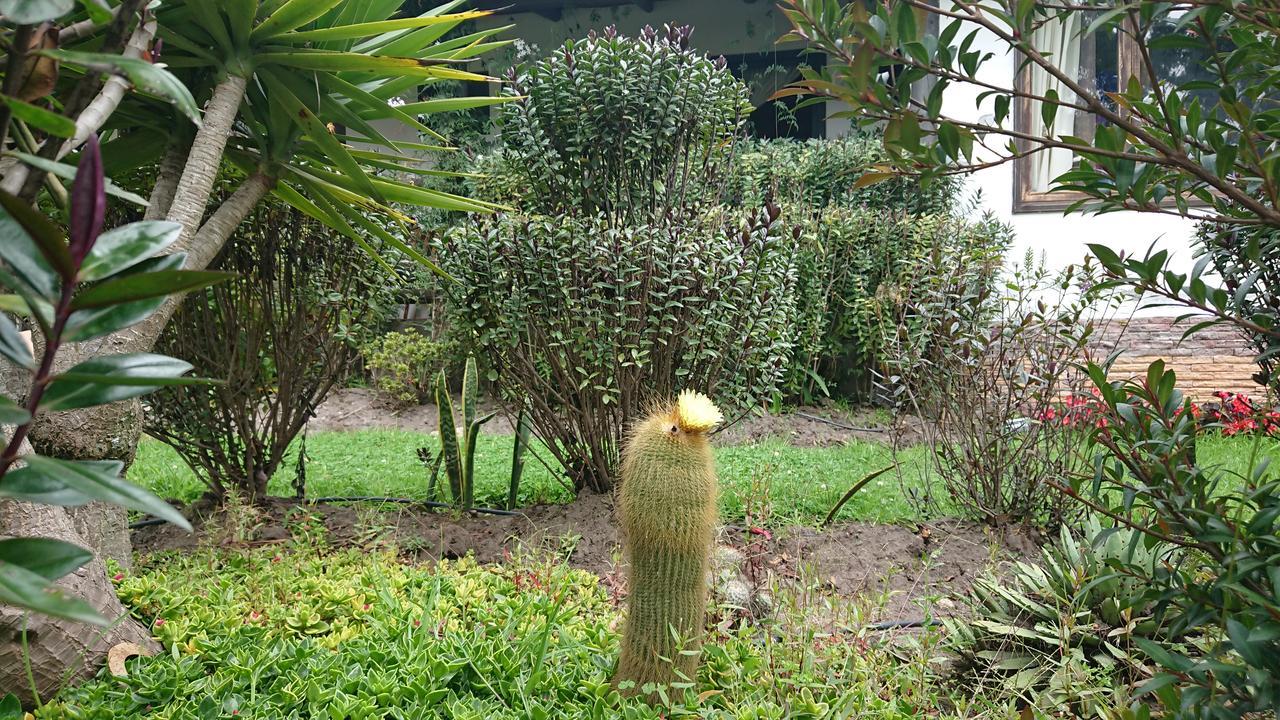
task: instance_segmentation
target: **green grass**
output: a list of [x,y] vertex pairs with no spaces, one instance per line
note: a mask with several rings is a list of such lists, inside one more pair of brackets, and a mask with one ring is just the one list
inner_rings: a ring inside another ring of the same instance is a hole
[[651,705],[638,698],[622,699],[610,684],[619,644],[620,609],[599,577],[550,560],[517,556],[509,563],[482,567],[470,559],[425,566],[402,565],[394,553],[374,546],[332,551],[316,540],[295,537],[292,546],[198,552],[168,557],[118,582],[120,599],[165,647],[156,657],[131,659],[125,679],[102,675],[67,690],[34,713],[41,720],[252,718],[256,720],[307,718],[450,720],[613,720],[788,718],[795,720],[856,717],[884,720],[1017,717],[1012,708],[981,704],[930,679],[928,647],[890,646],[865,626],[865,606],[828,595],[808,605],[781,588],[775,599],[776,623],[710,623],[699,671],[686,688],[670,688]]
[[[754,497],[753,516],[759,518],[762,498],[767,500],[770,511],[769,524],[813,523],[822,518],[848,487],[870,472],[893,463],[890,450],[882,445],[862,442],[831,448],[796,448],[777,440],[760,444],[716,448],[722,492],[721,504],[727,521],[743,520],[748,501]],[[307,437],[307,492],[310,497],[362,495],[425,498],[428,474],[416,455],[417,447],[437,445],[434,436],[402,430],[363,430],[351,432],[318,433]],[[173,450],[161,442],[144,437],[128,479],[164,497],[190,502],[204,492],[204,486]],[[507,495],[513,436],[481,435],[476,453],[476,501],[481,506],[501,507]],[[839,517],[882,522],[897,522],[917,516],[905,499],[894,472],[875,480],[845,505]],[[548,467],[530,455],[527,460],[519,495],[519,505],[570,501],[572,494]],[[291,496],[297,452],[269,483],[272,494]],[[919,486],[925,455],[920,449],[906,453],[904,481]],[[559,468],[543,447],[535,444],[533,450],[554,468]]]
[[[729,522],[743,521],[750,503],[753,518],[759,518],[762,505],[768,507],[768,525],[813,524],[821,520],[842,494],[866,474],[893,464],[892,452],[885,446],[864,441],[826,448],[797,448],[778,440],[756,444],[716,448],[717,464],[722,490],[722,517]],[[416,456],[417,447],[437,445],[430,435],[399,430],[316,433],[307,438],[307,485],[309,497],[362,495],[425,498],[428,474]],[[892,471],[871,482],[843,507],[839,518],[891,523],[921,519],[907,500],[903,487],[922,487],[929,474],[925,448],[913,448],[901,454],[901,479]],[[128,478],[162,496],[190,502],[203,493],[203,486],[172,449],[156,440],[144,439]],[[476,501],[481,506],[500,507],[506,500],[513,436],[481,435],[476,454]],[[1280,466],[1280,439],[1208,436],[1201,439],[1197,448],[1202,464],[1240,474],[1247,472],[1253,451]],[[551,469],[529,456],[521,485],[518,504],[567,502],[573,496]],[[276,495],[292,495],[295,452],[290,461],[272,480],[269,490]],[[542,446],[535,444],[534,451],[554,468],[559,468]]]

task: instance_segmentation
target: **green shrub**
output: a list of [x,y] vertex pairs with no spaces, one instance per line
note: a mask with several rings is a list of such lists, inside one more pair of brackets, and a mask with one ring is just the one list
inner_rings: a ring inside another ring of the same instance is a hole
[[750,110],[746,87],[727,70],[723,59],[714,61],[690,48],[691,27],[664,26],[660,31],[646,26],[637,38],[621,37],[612,26],[578,41],[570,40],[545,58],[521,68],[513,68],[504,92],[524,99],[502,105],[499,110],[500,145],[495,166],[488,168],[489,194],[532,214],[591,216],[601,212],[619,225],[642,221],[701,199],[710,186],[702,180],[716,177],[729,160],[728,149]]
[[858,179],[887,160],[880,136],[864,132],[833,139],[813,139],[802,141],[786,139],[744,141],[738,147],[726,184],[730,200],[750,206],[762,203],[771,197],[784,205],[796,205],[815,211],[829,207],[864,208],[889,216],[902,213],[925,215],[947,212],[956,207],[961,187],[956,179],[940,178],[924,186],[918,179],[902,177],[860,186]]
[[221,500],[229,487],[251,502],[264,501],[268,481],[283,461],[287,451],[329,391],[348,374],[361,345],[378,322],[396,283],[354,243],[284,204],[267,204],[258,209],[221,251],[210,267],[235,273],[234,280],[188,296],[177,309],[156,346],[190,362],[198,375],[224,381],[217,385],[164,387],[151,398],[146,423],[147,433],[171,445]]
[[[503,565],[481,566],[469,559],[422,565],[402,565],[391,551],[319,549],[304,517],[292,550],[276,546],[248,551],[204,551],[167,558],[165,564],[119,580],[118,592],[126,607],[148,624],[165,649],[154,657],[129,660],[127,678],[101,677],[70,689],[35,712],[39,720],[250,718],[257,720],[312,718],[435,720],[655,720],[694,716],[711,720],[850,717],[896,720],[948,705],[935,688],[918,682],[919,666],[895,661],[888,650],[868,644],[868,635],[845,630],[859,622],[843,602],[806,616],[782,593],[777,610],[791,617],[784,630],[750,626],[710,629],[703,665],[691,689],[672,689],[652,707],[641,699],[622,699],[608,684],[618,646],[619,612],[599,576],[521,557]],[[937,718],[958,717],[963,713],[944,711]]]
[[989,571],[975,581],[967,601],[971,618],[946,619],[947,639],[944,647],[961,659],[955,680],[975,690],[986,688],[1019,696],[1036,709],[1050,715],[1065,712],[1076,717],[1100,716],[1100,710],[1124,704],[1125,688],[1146,677],[1146,657],[1139,647],[1139,639],[1166,642],[1171,640],[1155,603],[1146,598],[1145,578],[1162,565],[1179,561],[1175,547],[1165,544],[1146,545],[1134,530],[1105,528],[1095,517],[1088,517],[1076,537],[1064,527],[1058,542],[1043,549],[1037,562],[1017,562],[1007,569]]
[[448,371],[457,353],[454,344],[447,340],[436,340],[417,330],[402,330],[388,333],[368,344],[362,350],[366,368],[372,372],[377,388],[387,396],[402,404],[423,404],[434,400],[434,378],[442,370]]
[[455,327],[468,334],[469,349],[492,362],[507,400],[527,407],[534,430],[565,468],[577,489],[610,489],[623,433],[651,399],[668,397],[687,387],[707,392],[728,408],[743,408],[771,394],[785,370],[794,316],[792,248],[778,233],[777,207],[740,209],[719,204],[719,178],[730,165],[733,142],[746,114],[747,91],[725,66],[689,49],[689,28],[665,27],[661,32],[646,27],[637,39],[618,36],[612,28],[566,44],[542,60],[512,71],[509,92],[522,99],[501,106],[501,146],[488,168],[491,195],[521,209],[524,214],[482,218],[444,233],[434,249],[458,282],[447,287]]
[[881,342],[897,321],[899,305],[918,301],[912,294],[923,287],[919,278],[910,281],[908,277],[930,270],[920,259],[940,252],[951,260],[982,257],[982,262],[970,266],[982,273],[987,284],[995,282],[1001,256],[1011,237],[1010,230],[987,215],[972,221],[952,212],[923,215],[902,214],[886,208],[849,208],[836,206],[814,209],[801,205],[784,208],[784,221],[797,239],[797,316],[794,346],[785,386],[790,395],[807,401],[824,394],[870,398],[874,381],[887,362]]
[[743,408],[770,394],[785,370],[794,316],[793,269],[789,244],[776,234],[776,217],[764,212],[743,219],[735,213],[670,216],[657,224],[615,228],[604,218],[500,216],[456,228],[441,237],[438,253],[455,279],[450,299],[460,326],[470,330],[477,355],[485,355],[496,369],[499,386],[513,402],[525,402],[536,432],[579,488],[609,489],[625,430],[651,400],[670,397],[686,387],[704,390],[726,407]]

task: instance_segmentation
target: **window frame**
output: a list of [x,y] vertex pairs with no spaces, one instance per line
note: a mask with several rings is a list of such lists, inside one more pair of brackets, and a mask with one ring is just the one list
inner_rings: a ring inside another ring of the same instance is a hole
[[[1077,191],[1035,191],[1031,186],[1030,156],[1019,156],[1013,162],[1013,190],[1012,213],[1017,214],[1060,212],[1089,196]],[[1135,28],[1129,20],[1124,20],[1124,26],[1117,35],[1117,88],[1127,87],[1131,78],[1136,77],[1145,89],[1151,85],[1143,67],[1140,48],[1135,38]],[[1021,63],[1022,67],[1016,71],[1015,86],[1019,94],[1014,98],[1012,118],[1014,130],[1021,132],[1031,126],[1031,112],[1039,112],[1037,104],[1021,95],[1030,91],[1030,73],[1037,67],[1031,64]],[[1026,152],[1031,146],[1032,141],[1019,138],[1014,141],[1019,153]],[[1019,55],[1016,59],[1020,62],[1024,56]]]

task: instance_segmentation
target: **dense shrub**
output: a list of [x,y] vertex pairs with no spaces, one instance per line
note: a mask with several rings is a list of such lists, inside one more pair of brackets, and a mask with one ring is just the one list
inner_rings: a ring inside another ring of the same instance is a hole
[[496,367],[499,384],[512,399],[525,402],[537,433],[580,488],[608,489],[624,431],[652,400],[668,399],[685,387],[703,389],[728,407],[741,408],[770,393],[786,367],[794,305],[792,263],[786,240],[777,236],[775,216],[764,211],[742,221],[735,213],[671,216],[651,225],[613,227],[606,218],[504,216],[455,229],[441,238],[439,253],[457,281],[451,301],[473,333],[472,341]]
[[823,393],[872,399],[873,382],[887,361],[882,352],[882,341],[898,320],[897,306],[917,301],[912,293],[926,291],[920,278],[909,280],[905,274],[954,270],[949,264],[930,266],[919,261],[935,250],[945,249],[942,255],[984,259],[972,269],[983,274],[974,281],[989,285],[995,281],[1002,252],[1010,240],[1010,229],[987,216],[972,221],[951,212],[922,215],[899,213],[889,208],[848,208],[833,206],[815,210],[790,205],[791,216],[783,221],[797,236],[797,314],[795,343],[785,383],[790,395],[808,401]]
[[747,90],[726,68],[723,59],[714,61],[690,49],[691,27],[665,26],[661,31],[646,26],[638,38],[620,37],[612,26],[579,41],[570,40],[546,58],[511,71],[504,92],[525,99],[500,106],[501,143],[495,164],[489,166],[490,194],[532,214],[591,216],[601,212],[617,225],[641,222],[703,199],[731,158],[728,151],[750,109]]
[[378,322],[395,284],[359,247],[297,211],[280,205],[267,205],[254,214],[211,265],[237,274],[234,280],[189,296],[179,307],[157,345],[165,351],[190,362],[198,375],[224,381],[217,385],[165,388],[152,397],[147,420],[147,432],[172,446],[220,499],[231,488],[253,502],[265,497],[267,482],[283,460],[286,451],[333,385],[345,377],[362,343]]
[[870,209],[890,216],[900,213],[927,215],[947,212],[955,207],[961,189],[960,182],[942,177],[924,186],[918,179],[905,177],[893,178],[870,184],[858,183],[861,177],[886,161],[881,138],[871,133],[857,133],[846,137],[800,141],[786,139],[745,141],[739,144],[726,186],[732,202],[759,204],[771,196],[776,202],[816,210],[832,207]]
[[506,398],[527,408],[535,431],[572,477],[575,488],[611,488],[621,437],[649,400],[668,398],[685,387],[706,391],[727,408],[743,408],[772,393],[787,364],[794,314],[792,240],[780,237],[777,207],[731,208],[720,203],[717,179],[725,173],[746,109],[746,88],[720,63],[689,49],[690,28],[666,28],[660,32],[647,27],[638,38],[625,38],[610,29],[579,42],[571,41],[542,60],[512,71],[510,92],[523,99],[501,106],[501,147],[488,167],[491,196],[520,208],[524,214],[480,218],[442,234],[434,249],[458,282],[447,287],[456,327],[468,334],[475,355],[488,358]]
[[872,382],[881,364],[878,341],[883,332],[880,290],[897,282],[910,259],[940,239],[958,236],[973,244],[975,252],[1007,242],[1008,229],[986,219],[969,220],[967,207],[959,202],[960,184],[948,177],[925,184],[910,178],[894,178],[867,184],[858,180],[887,161],[879,136],[862,133],[835,139],[750,141],[739,144],[726,184],[729,201],[750,204],[772,200],[781,204],[784,232],[797,236],[797,335],[784,386],[787,396],[807,403],[826,395],[872,400]]
[[418,330],[405,330],[388,333],[366,344],[362,349],[366,369],[371,372],[378,390],[401,404],[424,404],[433,400],[436,374],[443,370],[448,371],[457,354],[452,342],[447,339],[435,339]]

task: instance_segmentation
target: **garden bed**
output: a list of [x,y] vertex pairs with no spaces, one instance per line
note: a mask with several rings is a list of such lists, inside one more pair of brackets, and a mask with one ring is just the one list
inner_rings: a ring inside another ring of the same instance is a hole
[[[915,619],[924,615],[920,605],[966,589],[973,577],[992,562],[1029,553],[1035,544],[1019,534],[996,538],[981,524],[942,520],[913,526],[841,521],[824,530],[795,525],[771,531],[728,524],[722,532],[720,542],[741,548],[772,580],[786,584],[816,585],[849,598],[862,597],[875,608],[875,620]],[[570,503],[533,506],[510,516],[432,512],[410,504],[307,504],[276,497],[250,525],[244,545],[264,545],[289,542],[301,524],[312,523],[314,533],[322,527],[329,542],[340,547],[362,547],[374,539],[391,544],[409,561],[424,562],[473,556],[479,563],[501,563],[518,554],[549,555],[606,579],[619,576],[620,549],[611,496],[588,494]],[[169,525],[141,528],[133,533],[134,551],[143,556],[229,543],[227,520],[207,524],[196,522],[197,532],[191,535]],[[937,610],[946,615],[953,607],[946,601]]]
[[[844,444],[852,440],[886,442],[890,440],[888,415],[882,411],[862,408],[850,409],[802,406],[780,415],[768,414],[746,416],[719,436],[718,443],[738,444],[779,437],[798,447],[826,447]],[[373,428],[403,430],[428,433],[438,430],[436,405],[399,406],[389,402],[376,391],[368,388],[344,388],[333,391],[318,407],[308,426],[308,432],[347,431]],[[513,435],[512,419],[500,413],[484,426],[485,433]],[[911,441],[919,434],[907,429],[905,438],[899,432],[899,440]],[[481,413],[500,409],[492,403],[482,403]]]

